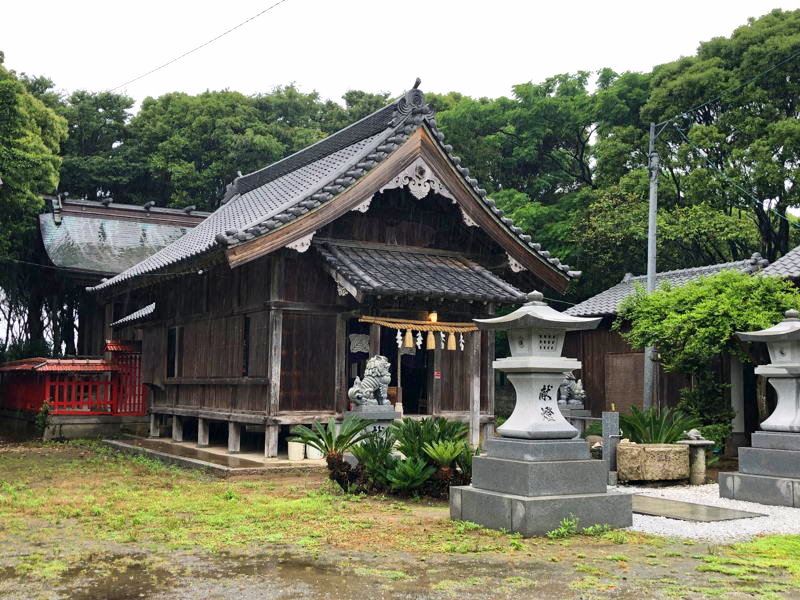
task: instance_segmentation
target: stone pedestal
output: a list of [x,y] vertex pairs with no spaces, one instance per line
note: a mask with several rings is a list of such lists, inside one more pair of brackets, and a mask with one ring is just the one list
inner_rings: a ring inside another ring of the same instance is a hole
[[706,450],[715,445],[715,442],[710,440],[681,440],[676,443],[679,444],[689,446],[689,481],[691,485],[704,485],[706,476]]
[[450,513],[452,519],[475,522],[486,527],[517,532],[525,536],[541,535],[558,527],[564,518],[576,518],[580,528],[601,524],[619,528],[632,525],[632,504],[630,494],[607,494],[608,469],[605,462],[591,459],[587,441],[576,439],[578,432],[563,416],[557,401],[557,391],[565,375],[582,367],[578,360],[561,356],[566,332],[595,328],[602,319],[575,317],[558,312],[545,304],[541,292],[531,292],[525,305],[510,314],[490,319],[474,319],[479,329],[507,331],[511,356],[493,361],[492,368],[506,373],[516,390],[516,403],[510,418],[497,430],[504,438],[486,440],[486,455],[473,458],[471,486],[450,487]]
[[739,448],[739,473],[720,473],[720,493],[722,497],[774,505],[800,507],[800,311],[790,310],[785,313],[785,319],[776,325],[761,331],[738,333],[738,338],[748,342],[766,342],[771,362],[757,367],[754,373],[767,377],[769,383],[777,392],[777,405],[774,411],[761,425],[762,431],[753,434],[750,448]]
[[364,419],[374,420],[375,422],[366,428],[366,431],[381,431],[385,429],[395,420],[402,418],[401,413],[397,412],[391,404],[386,404],[382,405],[367,405],[359,406],[353,410],[344,412],[345,419],[350,415],[354,415]]
[[486,527],[520,533],[524,536],[542,535],[558,527],[563,518],[577,518],[579,529],[598,524],[605,524],[615,527],[629,527],[632,523],[631,495],[619,493],[606,493],[607,474],[604,461],[590,459],[588,443],[583,440],[545,440],[493,439],[486,442],[487,455],[473,458],[473,473],[472,486],[450,487],[450,515],[452,519],[475,522]]
[[739,471],[734,473],[720,473],[720,496],[722,497],[771,505],[787,506],[800,508],[800,433],[776,433],[763,431],[752,434],[752,447],[739,449]]

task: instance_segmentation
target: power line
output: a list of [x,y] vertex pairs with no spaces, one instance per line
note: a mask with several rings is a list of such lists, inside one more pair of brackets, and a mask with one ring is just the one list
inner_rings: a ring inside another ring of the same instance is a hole
[[800,56],[800,51],[799,51],[773,65],[769,68],[763,71],[741,84],[723,93],[716,97],[702,103],[690,109],[677,114],[670,118],[657,124],[657,126],[663,126],[675,120],[680,117],[684,116],[701,109],[728,96],[734,92],[738,91],[781,66]]
[[[693,143],[679,126],[675,123],[675,128],[686,142],[700,155],[710,168],[714,169],[722,178],[759,206],[764,207],[764,202],[747,190],[738,184],[724,173],[717,165],[714,165],[708,157],[706,152]],[[799,225],[771,207],[767,207],[767,211],[772,213],[781,218],[794,227],[800,227]]]
[[[0,262],[5,262],[25,265],[47,270],[60,271],[73,273],[76,271],[71,268],[47,265],[8,257],[0,257]],[[139,276],[162,277],[192,275],[202,275],[205,270],[201,268],[190,271],[165,273],[140,273]]]
[[149,71],[115,87],[110,89],[109,92],[113,92],[154,73],[205,47],[227,35],[259,17],[288,0],[279,0],[262,11],[261,11],[213,38],[191,49],[161,65],[154,68]]

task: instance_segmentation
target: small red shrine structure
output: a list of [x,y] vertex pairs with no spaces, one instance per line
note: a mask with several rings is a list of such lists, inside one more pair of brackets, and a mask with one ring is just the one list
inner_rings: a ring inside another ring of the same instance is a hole
[[140,375],[140,352],[132,345],[109,340],[106,345],[106,350],[111,356],[111,360],[96,358],[29,358],[0,364],[0,408],[4,409],[39,413],[46,404],[49,415],[120,415],[141,416],[147,413],[146,396]]

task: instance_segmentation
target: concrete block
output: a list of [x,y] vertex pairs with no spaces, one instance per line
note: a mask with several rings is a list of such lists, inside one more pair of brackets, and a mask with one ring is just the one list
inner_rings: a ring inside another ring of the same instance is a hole
[[529,440],[506,438],[493,438],[486,441],[485,447],[487,455],[494,458],[501,458],[524,461],[552,461],[585,460],[590,458],[589,445],[585,440]]
[[178,442],[183,442],[183,425],[182,418],[177,415],[172,415],[172,440]]
[[458,488],[451,488],[451,499],[454,490],[458,490],[461,520],[471,521],[492,529],[503,529],[520,533],[524,536],[542,535],[558,527],[563,518],[578,518],[578,528],[601,524],[607,524],[614,528],[627,527],[632,524],[632,506],[630,494],[612,493],[527,497],[477,489],[471,486],[465,486]]
[[619,481],[651,481],[687,479],[689,475],[689,447],[684,445],[662,444],[626,444],[617,445],[617,469]]
[[784,477],[800,479],[800,451],[784,450],[752,447],[739,449],[739,473],[777,477]]
[[751,446],[755,448],[766,448],[780,450],[787,450],[800,451],[800,434],[796,433],[762,432],[754,432],[751,437]]
[[485,493],[470,486],[463,486],[461,490],[460,498],[461,504],[461,520],[475,522],[487,528],[512,530],[512,496],[508,494],[496,493]]
[[227,447],[228,453],[235,454],[240,452],[241,432],[241,424],[234,422],[228,422],[228,443]]
[[476,488],[526,496],[538,496],[601,493],[606,492],[607,476],[604,462],[595,460],[555,461],[529,462],[480,456],[473,459],[473,472],[472,485]]
[[732,473],[720,473],[719,480],[721,497],[776,506],[800,507],[800,486],[797,480],[786,478],[762,476],[736,472]]
[[462,512],[461,508],[462,494],[461,496],[462,487],[451,487],[449,493],[449,500],[450,516],[451,520],[462,520],[461,517]]
[[201,448],[209,446],[209,420],[202,418],[198,418],[197,433],[197,447]]

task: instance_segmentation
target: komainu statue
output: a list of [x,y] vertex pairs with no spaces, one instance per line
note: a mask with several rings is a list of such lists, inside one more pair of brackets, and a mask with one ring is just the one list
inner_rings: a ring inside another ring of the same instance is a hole
[[377,355],[372,357],[367,361],[363,380],[356,376],[353,386],[348,390],[348,397],[353,404],[360,406],[372,406],[389,404],[388,397],[388,386],[391,380],[390,363],[385,356]]

